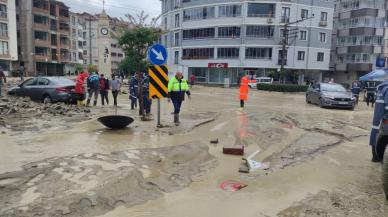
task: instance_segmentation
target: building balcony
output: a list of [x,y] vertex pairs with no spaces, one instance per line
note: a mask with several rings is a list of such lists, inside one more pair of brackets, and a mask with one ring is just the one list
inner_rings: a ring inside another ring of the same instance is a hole
[[34,23],[33,26],[34,29],[49,30],[50,29],[50,25],[48,24],[46,24]]
[[47,40],[35,39],[35,46],[44,47],[51,47],[51,41]]
[[8,13],[3,11],[0,11],[0,20],[8,20]]
[[33,7],[32,10],[33,13],[42,14],[49,14],[50,12],[48,8],[41,8]]
[[40,62],[51,62],[51,56],[48,54],[36,54],[35,57],[35,61]]
[[10,59],[11,58],[10,54],[0,54],[0,59]]

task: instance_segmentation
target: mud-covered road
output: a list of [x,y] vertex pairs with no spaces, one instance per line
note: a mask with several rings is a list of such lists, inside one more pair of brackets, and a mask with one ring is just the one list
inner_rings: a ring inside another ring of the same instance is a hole
[[[22,107],[9,112],[9,107],[15,106],[12,98],[0,102],[2,109],[0,131],[0,217],[64,216],[137,217],[143,216],[184,217],[212,216],[222,217],[237,216],[244,217],[277,216],[281,217],[318,216],[380,217],[388,216],[388,209],[381,186],[380,165],[372,163],[368,143],[372,111],[362,103],[355,111],[327,109],[305,104],[304,94],[286,94],[251,91],[246,109],[239,109],[238,89],[194,87],[192,100],[184,103],[181,127],[176,127],[171,124],[172,105],[162,100],[162,120],[165,128],[155,129],[155,121],[141,122],[136,111],[129,111],[128,95],[120,95],[118,114],[134,116],[137,120],[130,128],[118,131],[107,130],[96,121],[96,117],[115,113],[112,107],[98,107],[87,110],[68,107],[63,105],[45,106],[27,106],[28,101],[21,99]],[[242,162],[241,157],[222,155],[222,146],[244,144],[246,155],[259,151],[253,160],[270,163],[270,168],[247,174],[238,172]],[[237,192],[223,191],[219,186],[224,180],[234,180],[249,185]],[[209,142],[218,139],[218,145]],[[156,102],[153,106],[154,115],[156,107]]]

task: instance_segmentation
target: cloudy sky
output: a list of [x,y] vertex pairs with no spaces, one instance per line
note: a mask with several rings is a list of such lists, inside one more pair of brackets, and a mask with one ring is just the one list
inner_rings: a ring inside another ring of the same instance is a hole
[[[151,16],[149,17],[157,17],[161,12],[161,5],[160,0],[105,0],[106,4],[106,9],[107,13],[111,16],[122,17],[128,13],[135,14],[140,12],[143,10]],[[102,0],[60,0],[70,7],[72,11],[81,12],[98,13],[102,11]]]

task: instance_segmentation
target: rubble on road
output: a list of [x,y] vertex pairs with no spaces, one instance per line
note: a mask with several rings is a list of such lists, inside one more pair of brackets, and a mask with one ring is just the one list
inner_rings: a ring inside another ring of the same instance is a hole
[[65,121],[76,121],[77,119],[82,120],[86,120],[90,118],[91,114],[91,109],[83,107],[78,107],[74,105],[65,104],[65,103],[46,104],[35,102],[28,98],[22,97],[6,96],[0,98],[0,127],[9,128],[13,130],[26,130],[39,120],[44,121],[49,121],[56,117],[61,117]]

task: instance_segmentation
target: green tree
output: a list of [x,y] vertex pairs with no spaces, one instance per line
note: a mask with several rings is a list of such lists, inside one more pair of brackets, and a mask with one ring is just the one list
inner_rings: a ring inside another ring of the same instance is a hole
[[76,64],[75,67],[75,69],[78,73],[83,72],[83,65],[81,64]]
[[88,66],[88,70],[90,73],[93,72],[97,72],[98,71],[98,67],[96,65],[90,64]]
[[121,69],[128,72],[133,71],[144,71],[148,68],[148,63],[146,59],[147,55],[148,48],[153,44],[159,39],[161,35],[161,31],[155,28],[145,27],[135,27],[135,28],[124,31],[122,35],[119,39],[119,43],[125,53],[126,57],[121,63],[120,66]]

